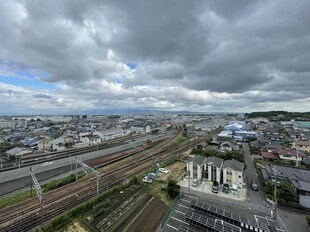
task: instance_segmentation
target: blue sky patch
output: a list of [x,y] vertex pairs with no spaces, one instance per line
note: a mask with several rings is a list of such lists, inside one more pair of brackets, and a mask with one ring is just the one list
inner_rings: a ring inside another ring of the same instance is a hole
[[130,69],[135,70],[137,66],[137,64],[133,63],[128,63],[126,64]]
[[0,60],[0,81],[7,84],[23,87],[41,89],[55,89],[55,85],[51,83],[44,82],[44,79],[48,77],[48,74],[44,72],[39,72],[41,71],[26,66],[15,61],[9,60]]

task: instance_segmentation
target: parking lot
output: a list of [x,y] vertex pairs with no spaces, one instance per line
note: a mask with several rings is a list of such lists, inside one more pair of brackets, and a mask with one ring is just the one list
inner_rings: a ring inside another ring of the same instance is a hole
[[[206,227],[211,226],[207,230],[209,231],[232,231],[258,231],[258,227],[262,229],[261,231],[281,231],[275,223],[274,221],[264,214],[260,214],[257,212],[247,208],[237,207],[226,203],[216,202],[211,199],[198,197],[195,195],[190,195],[183,193],[180,199],[176,205],[162,230],[166,232],[187,231],[187,232],[196,231],[198,232],[206,230]],[[202,208],[209,209],[203,212]],[[203,224],[205,228],[201,228]]]
[[[235,194],[232,193],[230,189],[229,193],[223,193],[222,189],[222,185],[220,185],[219,192],[215,195],[217,195],[220,197],[224,197],[233,199],[238,200],[243,200],[247,199],[247,189],[238,189],[237,193]],[[212,193],[212,183],[208,181],[202,181],[199,186],[195,187],[192,186],[192,183],[190,183],[190,188],[194,189],[193,190],[202,192],[207,193],[214,194],[216,193]],[[181,187],[185,187],[188,188],[189,184],[188,180],[186,177],[178,183]],[[191,179],[190,181],[192,181]]]

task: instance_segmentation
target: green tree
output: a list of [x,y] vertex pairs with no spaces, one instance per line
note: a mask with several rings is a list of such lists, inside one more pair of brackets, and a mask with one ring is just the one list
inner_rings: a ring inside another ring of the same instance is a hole
[[180,191],[180,187],[175,180],[168,180],[167,191],[170,198],[172,199],[176,198],[177,194],[178,195]]

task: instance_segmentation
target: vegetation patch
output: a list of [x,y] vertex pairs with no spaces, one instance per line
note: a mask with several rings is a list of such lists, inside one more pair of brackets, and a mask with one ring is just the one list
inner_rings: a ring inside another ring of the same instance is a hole
[[[31,198],[31,190],[23,192],[16,194],[16,195],[1,199],[0,202],[0,208],[3,208],[23,201],[27,199]],[[75,174],[72,174],[68,176],[58,180],[54,180],[41,186],[44,192],[47,192],[52,190],[63,186],[70,183],[75,182],[76,176],[75,178]],[[80,173],[78,176],[78,178],[80,178],[84,176],[86,174],[84,173]],[[36,197],[36,194],[34,189],[33,192],[33,197]]]

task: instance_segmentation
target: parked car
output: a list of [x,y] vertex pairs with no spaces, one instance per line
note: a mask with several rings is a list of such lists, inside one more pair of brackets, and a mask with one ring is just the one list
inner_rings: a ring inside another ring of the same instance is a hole
[[219,187],[219,185],[217,181],[214,181],[212,187],[212,192],[214,193],[218,193]]
[[227,183],[223,184],[222,192],[223,191],[225,193],[229,193],[229,185]]
[[231,193],[235,195],[239,194],[238,193],[238,186],[235,184],[233,184],[231,189]]
[[147,176],[148,178],[153,180],[158,178],[158,175],[154,173],[148,173]]
[[258,186],[256,182],[255,184],[255,182],[251,180],[251,189],[255,191],[258,191]]
[[198,179],[193,179],[192,182],[192,186],[194,187],[198,187],[199,186],[199,182]]
[[163,173],[167,174],[168,172],[169,171],[165,168],[159,168],[159,170],[162,174]]
[[148,178],[148,176],[146,176],[143,178],[143,182],[150,183],[152,183],[153,180]]

